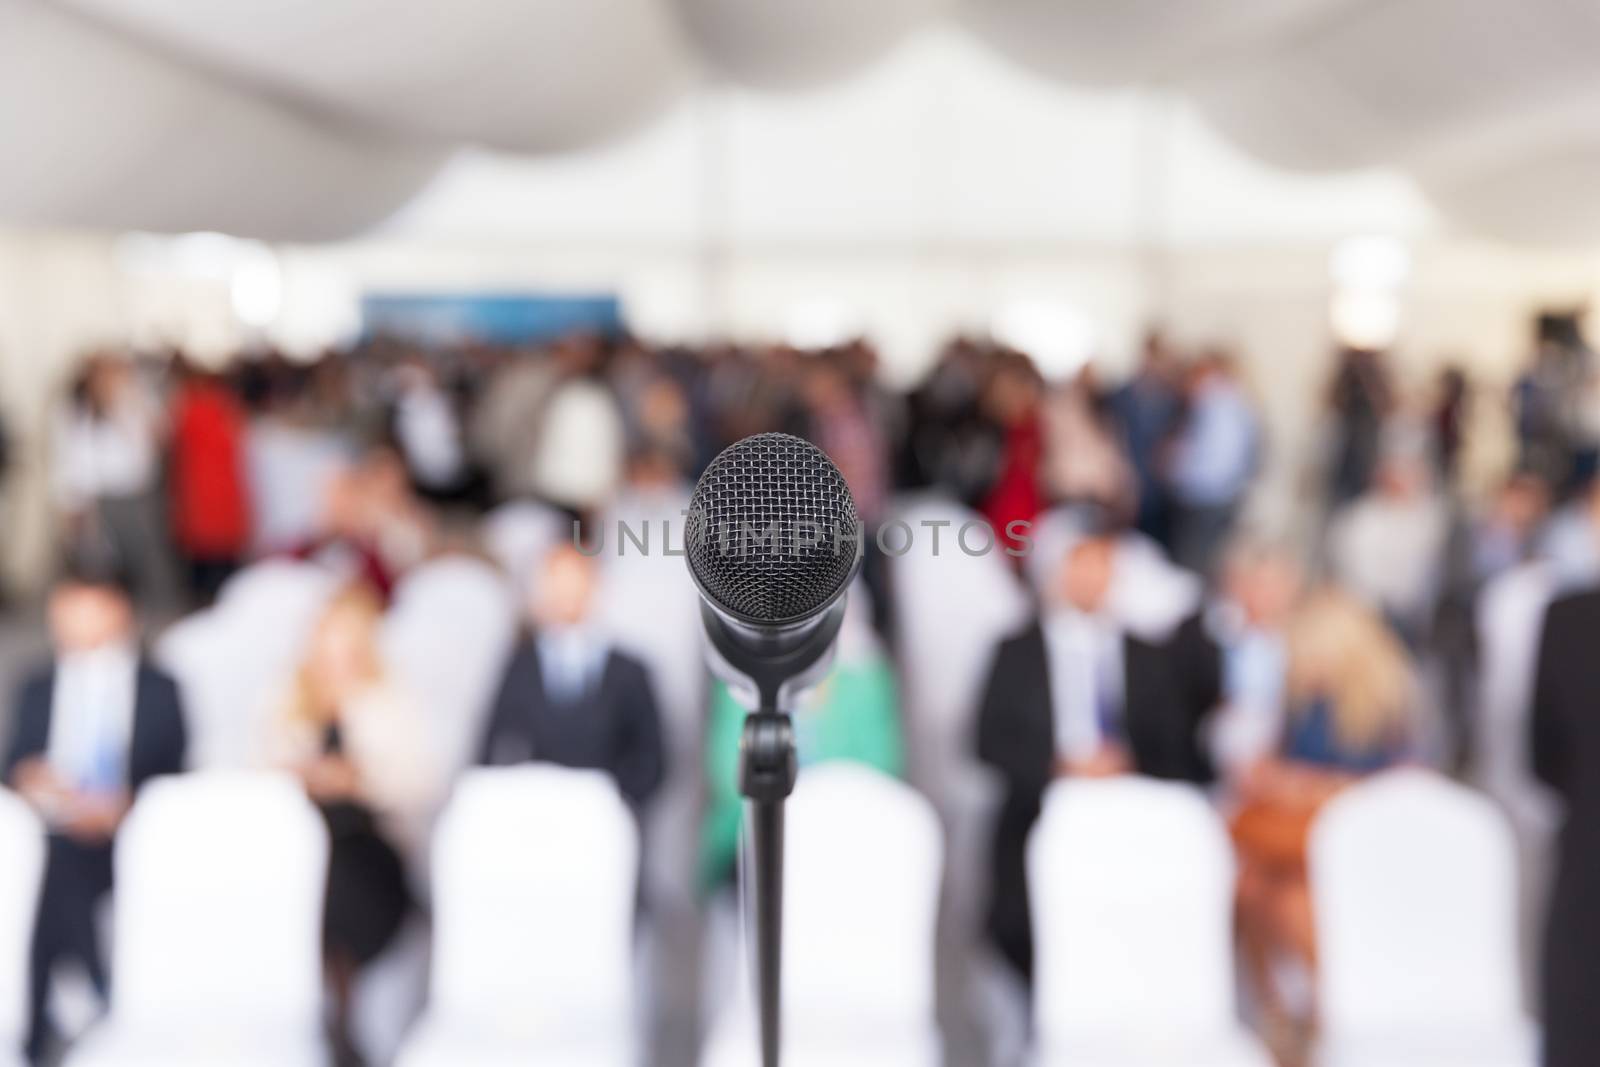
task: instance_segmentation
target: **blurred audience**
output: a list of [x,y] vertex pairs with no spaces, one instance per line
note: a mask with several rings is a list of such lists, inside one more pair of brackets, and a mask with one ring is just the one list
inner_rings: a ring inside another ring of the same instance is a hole
[[456,404],[439,380],[437,371],[424,356],[409,357],[395,369],[391,419],[392,433],[415,492],[440,504],[480,502],[478,478],[469,457]]
[[91,560],[71,570],[57,582],[49,597],[48,620],[54,651],[52,661],[27,677],[16,696],[1,778],[33,807],[48,829],[48,851],[31,952],[28,1056],[36,1064],[48,1060],[57,1038],[50,1012],[51,979],[61,964],[74,963],[82,967],[103,1002],[108,994],[108,971],[99,937],[99,908],[113,885],[112,844],[119,826],[140,787],[155,776],[183,770],[187,746],[187,730],[175,681],[149,664],[139,646],[132,603],[122,579]]
[[1207,722],[1209,749],[1217,768],[1231,786],[1254,765],[1274,751],[1283,732],[1289,655],[1288,631],[1304,587],[1304,570],[1295,552],[1287,546],[1266,539],[1241,539],[1228,553],[1219,590],[1204,617],[1207,632],[1220,648],[1216,706]]
[[1434,607],[1444,577],[1442,570],[1450,520],[1448,501],[1433,486],[1433,473],[1421,441],[1409,427],[1395,430],[1376,469],[1372,486],[1334,512],[1330,520],[1327,547],[1330,575],[1385,616],[1413,649],[1429,637]]
[[1365,492],[1369,487],[1378,461],[1382,433],[1395,405],[1395,391],[1390,379],[1383,353],[1367,349],[1349,348],[1341,350],[1328,395],[1328,405],[1332,417],[1333,455],[1329,467],[1327,493],[1330,506],[1337,507]]
[[[1034,623],[990,650],[986,682],[921,707],[903,672],[960,640],[891,618],[896,572],[869,533],[860,589],[832,672],[796,717],[802,762],[847,759],[902,774],[907,737],[933,733],[997,772],[1004,790],[992,845],[988,936],[1024,977],[1033,954],[1023,855],[1045,789],[1060,776],[1144,775],[1219,785],[1212,794],[1233,816],[1241,860],[1240,921],[1255,987],[1270,1017],[1288,1017],[1316,961],[1304,867],[1305,831],[1323,802],[1345,785],[1393,764],[1449,756],[1466,769],[1480,715],[1478,614],[1486,587],[1532,560],[1565,599],[1550,611],[1538,673],[1536,760],[1570,809],[1546,967],[1554,1063],[1591,1062],[1583,1007],[1599,988],[1581,907],[1593,862],[1582,707],[1586,589],[1600,582],[1599,406],[1594,361],[1571,313],[1541,316],[1526,373],[1500,392],[1450,366],[1428,383],[1404,383],[1381,350],[1341,350],[1326,395],[1330,447],[1313,470],[1286,470],[1244,360],[1152,330],[1129,379],[1106,383],[1096,362],[1049,381],[1028,356],[982,337],[955,338],[904,396],[879,383],[875,350],[862,339],[808,352],[786,345],[653,346],[637,338],[576,335],[543,343],[431,345],[378,336],[310,364],[257,352],[218,372],[96,353],[50,420],[50,474],[63,548],[88,569],[130,575],[145,616],[164,621],[175,601],[174,551],[203,606],[237,566],[280,553],[316,562],[340,591],[306,635],[304,657],[276,704],[262,759],[299,772],[334,836],[325,927],[339,1057],[351,1058],[349,984],[391,942],[413,905],[408,873],[448,782],[432,761],[421,718],[459,710],[418,707],[376,653],[388,597],[420,565],[443,552],[480,552],[491,509],[540,517],[539,547],[499,561],[528,621],[472,730],[485,765],[540,760],[606,772],[641,815],[662,789],[669,748],[689,784],[706,761],[699,814],[701,886],[727,882],[741,819],[735,772],[742,708],[700,671],[682,559],[677,521],[696,472],[745,433],[781,429],[813,438],[839,463],[870,531],[915,498],[988,523],[993,535],[944,529],[939,554],[994,553],[961,596],[1038,607]],[[139,663],[130,600],[94,573],[62,582],[50,599],[56,664],[22,689],[4,773],[51,825],[50,867],[35,972],[80,957],[104,985],[90,916],[110,884],[110,838],[134,789],[151,775],[180,769],[186,741],[172,684]],[[1482,477],[1477,413],[1497,403],[1514,421],[1517,455],[1495,482]],[[650,553],[622,552],[617,519],[652,527]],[[569,515],[617,540],[578,547],[557,530]],[[1308,475],[1328,521],[1293,499],[1298,475]],[[646,850],[672,848],[689,880],[691,846],[647,839]],[[1444,746],[1418,723],[1441,704]],[[967,826],[963,791],[946,798],[953,826]],[[49,1035],[36,989],[36,1048]]]
[[636,811],[641,811],[656,793],[665,776],[665,753],[658,705],[650,676],[641,662],[616,648],[592,617],[597,572],[595,561],[567,540],[550,550],[528,590],[528,615],[533,628],[513,652],[503,674],[480,750],[480,763],[500,766],[532,760],[607,772]]
[[52,482],[65,529],[67,550],[74,556],[97,559],[128,572],[140,596],[168,606],[177,591],[156,494],[160,476],[162,437],[165,430],[162,415],[127,359],[99,354],[85,363],[52,427]]
[[210,604],[229,575],[240,566],[249,546],[251,528],[245,469],[245,417],[233,393],[219,377],[187,365],[179,365],[181,379],[170,401],[172,430],[169,479],[171,526],[174,543],[185,562],[190,596],[198,604]]
[[333,1040],[339,1064],[359,1063],[350,1025],[353,986],[358,971],[375,960],[394,939],[413,906],[405,856],[420,845],[426,817],[442,797],[442,773],[434,764],[428,739],[414,701],[385,669],[377,648],[377,629],[384,605],[370,586],[351,585],[332,598],[312,631],[304,658],[286,692],[276,703],[264,749],[267,764],[288,769],[300,777],[328,827],[330,845],[323,939],[325,963],[334,997]]
[[320,519],[312,534],[288,549],[293,557],[318,562],[337,574],[369,583],[386,601],[401,575],[427,557],[434,544],[430,517],[411,492],[403,464],[393,452],[379,447],[354,463],[342,466],[328,478]]
[[1440,485],[1450,488],[1455,484],[1471,411],[1471,397],[1470,384],[1466,374],[1460,367],[1452,364],[1447,366],[1440,372],[1430,414],[1431,432],[1436,476]]
[[1172,445],[1170,477],[1174,506],[1171,548],[1175,562],[1198,574],[1210,575],[1220,549],[1225,545],[1260,462],[1260,431],[1254,409],[1239,379],[1232,357],[1215,349],[1202,355],[1190,372],[1186,393],[1186,410]]
[[1239,851],[1239,929],[1247,967],[1269,1023],[1279,1025],[1310,1016],[1306,980],[1313,974],[1316,952],[1311,896],[1305,867],[1307,833],[1320,806],[1353,781],[1406,760],[1414,753],[1417,734],[1415,678],[1404,646],[1376,613],[1345,593],[1320,589],[1296,612],[1286,631],[1287,661],[1281,730],[1273,746],[1233,778],[1237,804],[1232,827]]
[[1049,581],[1039,619],[995,648],[978,715],[977,754],[1004,782],[1004,797],[991,848],[992,886],[987,928],[996,949],[1023,979],[1031,978],[1033,951],[1025,862],[1027,838],[1039,815],[1042,795],[1052,781],[1059,776],[1101,777],[1135,772],[1169,780],[1206,781],[1211,769],[1199,746],[1197,726],[1205,709],[1188,706],[1178,658],[1170,648],[1135,637],[1109,608],[1118,557],[1118,530],[1104,525],[1069,545]]
[[[1122,446],[1091,368],[1085,368],[1062,388],[1054,390],[1044,406],[1045,448],[1043,459],[1044,487],[1055,500],[1069,505],[1093,506],[1120,517],[1134,515],[1138,487],[1132,466],[1124,456]],[[1035,515],[1018,512],[1015,517],[1032,519]]]
[[1139,365],[1131,377],[1110,398],[1111,409],[1118,421],[1137,482],[1136,528],[1159,544],[1171,544],[1171,505],[1164,469],[1166,453],[1183,411],[1178,360],[1164,334],[1153,330],[1145,336]]
[[[1042,379],[1031,361],[1019,353],[1007,352],[998,356],[981,395],[980,408],[996,428],[1000,449],[992,482],[983,501],[982,511],[1008,548],[1019,549],[1023,543],[1013,524],[1030,522],[1043,510],[1045,502],[1040,470],[1045,448],[1041,406],[1044,389]],[[1089,472],[1092,482],[1100,483],[1099,470]],[[1068,477],[1066,491],[1077,490]]]

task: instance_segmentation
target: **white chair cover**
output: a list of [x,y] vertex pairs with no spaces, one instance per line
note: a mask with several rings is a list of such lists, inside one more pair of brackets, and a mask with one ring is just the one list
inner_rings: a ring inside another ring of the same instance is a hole
[[[838,761],[805,768],[786,812],[783,1042],[787,1064],[883,1064],[932,1067],[941,1061],[941,1045],[934,1017],[935,942],[942,857],[940,826],[931,805],[908,786],[862,765]],[[746,969],[736,1000],[717,1025],[703,1061],[706,1067],[755,1067],[757,1046]]]
[[27,805],[15,795],[0,789],[0,869],[5,873],[0,879],[0,1064],[18,1063],[28,1024],[29,957],[36,910],[45,857],[44,829]]
[[[699,824],[699,806],[707,692],[698,596],[681,555],[666,554],[683,550],[683,512],[688,506],[688,496],[674,489],[656,493],[626,493],[613,503],[599,523],[606,541],[599,560],[600,580],[594,610],[597,622],[619,647],[642,661],[648,669],[661,714],[669,777],[650,807],[648,827],[647,881],[654,903],[693,908]],[[619,533],[619,523],[625,524],[635,538],[646,539],[647,553]]]
[[574,1067],[633,1067],[638,1045],[632,1026],[632,949],[638,869],[638,833],[635,821],[607,775],[543,765],[478,769],[464,776],[438,824],[434,852],[434,964],[429,1006],[396,1062],[402,1067],[496,1067],[538,1062]]
[[[973,719],[995,643],[1024,624],[1029,610],[1026,597],[998,544],[982,555],[967,555],[956,540],[964,525],[981,521],[981,517],[957,503],[930,496],[910,499],[897,509],[895,518],[908,524],[915,534],[906,554],[890,560],[895,614],[904,678],[904,704],[912,753],[913,779],[934,788],[935,801],[942,801],[940,786],[954,766],[969,762]],[[974,552],[986,544],[987,533],[973,526],[964,541]],[[933,543],[933,523],[940,523],[937,555]]]
[[[1029,612],[1026,594],[1010,567],[1010,559],[997,544],[983,554],[968,556],[957,539],[962,527],[982,518],[959,504],[931,495],[905,499],[895,512],[916,534],[907,553],[890,561],[910,780],[934,801],[948,830],[946,871],[948,912],[965,941],[978,942],[982,902],[987,894],[987,835],[998,795],[972,754],[976,712],[995,645],[1024,624]],[[986,545],[986,533],[971,526],[964,542],[974,552]],[[922,523],[939,523],[939,554],[933,554],[933,528]]]
[[317,617],[338,583],[337,577],[314,563],[274,558],[254,564],[233,576],[223,588],[216,604],[174,623],[155,644],[155,659],[178,680],[191,733],[190,762],[195,769],[234,768],[255,764],[271,695],[290,677]]
[[1236,1013],[1233,922],[1235,868],[1231,843],[1221,820],[1196,788],[1135,777],[1098,781],[1064,781],[1049,789],[1027,855],[1035,941],[1035,1021],[1040,1062],[1051,1064],[1130,1064],[1175,1067],[1269,1067],[1266,1051],[1242,1027]]
[[116,849],[111,1013],[69,1055],[71,1067],[243,1064],[288,1067],[323,1064],[321,939],[328,845],[324,823],[292,777],[268,773],[219,771],[159,780],[146,786],[119,834]]
[[1430,772],[1409,769],[1387,773],[1350,789],[1326,805],[1311,829],[1308,859],[1316,915],[1323,1039],[1319,1064],[1335,1067],[1528,1067],[1535,1062],[1533,1032],[1520,1006],[1515,928],[1516,880],[1514,843],[1503,816],[1485,799]]
[[1517,839],[1520,889],[1519,924],[1525,1005],[1536,1002],[1537,972],[1545,913],[1555,864],[1555,839],[1560,806],[1555,794],[1533,776],[1530,755],[1530,712],[1545,611],[1563,586],[1557,565],[1538,559],[1514,568],[1491,580],[1479,595],[1476,613],[1479,656],[1479,677],[1473,781],[1507,812]]
[[1508,571],[1489,582],[1479,596],[1476,614],[1480,653],[1480,696],[1478,712],[1477,778],[1487,792],[1505,806],[1520,832],[1549,835],[1556,821],[1552,795],[1533,779],[1529,754],[1530,711],[1544,614],[1559,590],[1558,576],[1550,563],[1535,560]]
[[395,589],[389,614],[384,622],[381,643],[386,665],[416,697],[433,732],[443,766],[452,774],[470,765],[517,629],[514,604],[503,576],[493,566],[472,557],[456,556],[431,560],[408,575]]

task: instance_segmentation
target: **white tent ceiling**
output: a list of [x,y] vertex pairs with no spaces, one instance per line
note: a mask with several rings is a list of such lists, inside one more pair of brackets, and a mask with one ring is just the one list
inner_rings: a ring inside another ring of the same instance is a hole
[[0,0],[0,137],[8,156],[0,172],[0,221],[172,230],[211,228],[274,239],[323,239],[359,233],[412,197],[460,144],[522,154],[564,152],[615,138],[666,113],[703,74],[764,91],[806,90],[861,73],[913,31],[937,19],[963,27],[998,54],[1062,83],[1107,86],[1154,84],[1187,95],[1214,129],[1270,165],[1302,171],[1336,171],[1379,163],[1404,168],[1459,224],[1498,236],[1533,241],[1600,241],[1600,64],[1600,5],[1591,0],[1142,0],[808,0],[473,0],[399,5],[383,0]]

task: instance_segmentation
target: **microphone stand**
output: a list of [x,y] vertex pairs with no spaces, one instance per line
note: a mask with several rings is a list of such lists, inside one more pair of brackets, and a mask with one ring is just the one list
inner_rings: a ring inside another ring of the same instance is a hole
[[751,908],[753,952],[762,1067],[778,1067],[780,1054],[782,917],[784,854],[784,803],[794,790],[798,772],[798,753],[791,715],[781,707],[808,677],[824,669],[845,615],[842,599],[809,624],[774,634],[744,631],[703,601],[702,618],[714,658],[754,684],[756,708],[746,715],[740,744],[739,789],[748,802],[744,870]]
[[792,719],[764,699],[761,708],[746,716],[740,746],[739,785],[741,794],[747,799],[748,824],[746,873],[753,903],[753,938],[760,1049],[762,1067],[779,1067],[781,1008],[780,984],[781,974],[784,826],[784,801],[793,791],[797,775],[797,752]]

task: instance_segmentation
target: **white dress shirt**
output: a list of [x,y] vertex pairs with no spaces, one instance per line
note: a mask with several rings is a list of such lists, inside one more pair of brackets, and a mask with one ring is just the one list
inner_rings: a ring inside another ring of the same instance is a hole
[[1207,624],[1222,650],[1222,706],[1212,721],[1209,740],[1214,763],[1229,773],[1239,771],[1276,750],[1283,732],[1288,661],[1287,644],[1282,632],[1251,626],[1236,607],[1226,604],[1207,613]]
[[159,460],[154,426],[139,406],[126,404],[120,409],[100,419],[73,408],[58,413],[52,428],[54,460],[51,478],[56,499],[65,509],[78,510],[101,498],[126,498],[141,495],[154,484]]
[[1112,620],[1062,606],[1045,615],[1043,624],[1057,755],[1072,762],[1092,757],[1107,743],[1118,739],[1107,734],[1107,717],[1122,718],[1125,696],[1122,631]]
[[126,786],[128,753],[135,709],[138,655],[130,644],[118,644],[63,656],[58,660],[53,687],[50,726],[46,755],[52,769],[79,790],[114,794]]
[[609,644],[602,636],[585,626],[541,629],[538,636],[538,657],[546,695],[557,704],[572,704],[584,697],[599,680],[599,675],[609,651]]

